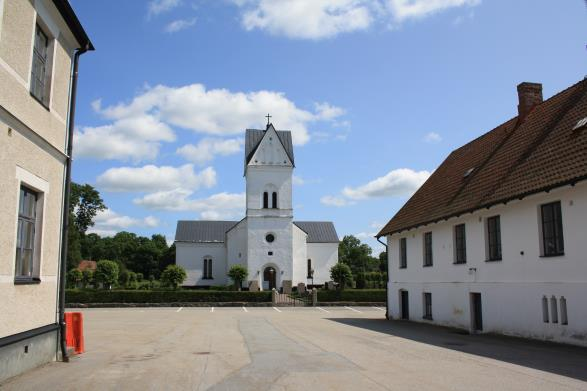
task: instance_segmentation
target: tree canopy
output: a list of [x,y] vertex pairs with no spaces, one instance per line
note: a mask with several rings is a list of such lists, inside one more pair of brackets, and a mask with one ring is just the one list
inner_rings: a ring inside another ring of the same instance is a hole
[[363,272],[367,272],[380,271],[380,266],[381,262],[380,259],[372,257],[372,248],[366,244],[362,243],[359,239],[352,235],[343,236],[343,240],[339,244],[338,255],[339,253],[339,262],[343,263],[349,266],[353,275]]

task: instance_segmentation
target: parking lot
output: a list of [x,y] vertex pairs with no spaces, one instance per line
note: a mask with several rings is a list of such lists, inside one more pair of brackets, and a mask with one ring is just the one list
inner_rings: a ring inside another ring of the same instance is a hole
[[385,320],[383,307],[327,307],[279,308],[265,307],[196,308],[156,308],[82,309],[84,316],[86,353],[72,359],[70,363],[54,362],[13,379],[0,386],[4,390],[294,390],[310,389],[333,390],[587,390],[587,349],[487,335],[465,335],[454,330],[420,324]]

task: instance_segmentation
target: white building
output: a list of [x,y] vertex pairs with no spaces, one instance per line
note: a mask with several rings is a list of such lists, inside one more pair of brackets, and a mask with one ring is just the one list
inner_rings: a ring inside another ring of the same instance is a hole
[[587,181],[587,78],[543,102],[541,84],[523,83],[518,86],[519,103],[517,116],[453,152],[380,232],[377,237],[386,236],[389,254],[388,310],[391,317],[463,328],[475,332],[490,332],[555,341],[587,346]]
[[294,286],[299,283],[318,285],[330,280],[330,269],[338,260],[338,237],[332,222],[293,222],[292,175],[295,163],[290,131],[276,131],[271,123],[265,130],[247,130],[245,144],[246,215],[241,221],[178,221],[175,240],[176,250],[176,264],[185,268],[188,274],[185,286],[212,286],[230,284],[227,273],[233,264],[242,264],[248,269],[249,289],[268,289]]

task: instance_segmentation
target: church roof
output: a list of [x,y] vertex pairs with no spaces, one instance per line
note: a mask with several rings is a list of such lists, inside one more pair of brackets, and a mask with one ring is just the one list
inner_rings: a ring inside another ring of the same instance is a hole
[[238,223],[238,221],[178,221],[175,238],[175,241],[180,242],[213,243],[225,243],[225,233]]
[[294,224],[304,231],[307,235],[307,243],[338,243],[339,239],[333,223],[331,222],[323,222],[295,221]]
[[[269,124],[265,130],[249,129],[246,130],[245,145],[245,167],[249,163],[262,139],[264,135],[269,128],[270,127],[274,128],[272,124]],[[290,131],[276,130],[276,132],[293,166],[295,166],[294,160],[294,156],[292,140]]]

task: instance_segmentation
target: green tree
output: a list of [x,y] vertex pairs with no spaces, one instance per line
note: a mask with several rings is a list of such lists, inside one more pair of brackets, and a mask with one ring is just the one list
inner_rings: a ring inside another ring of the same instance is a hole
[[128,272],[129,278],[129,279],[126,287],[132,289],[136,289],[138,285],[137,282],[137,273],[130,271]]
[[166,286],[170,286],[175,289],[184,282],[187,277],[187,273],[183,267],[176,265],[168,265],[161,275],[161,280]]
[[[80,237],[81,235],[77,229],[74,224],[69,224],[68,231],[68,248],[66,264],[68,270],[70,270],[78,267],[81,260],[82,260],[81,249]],[[69,217],[72,218],[73,214]]]
[[71,184],[70,213],[74,215],[73,222],[80,234],[84,235],[88,228],[94,225],[93,219],[99,211],[105,210],[106,207],[98,191],[88,184],[81,185],[73,182]]
[[344,263],[339,262],[333,266],[330,270],[330,275],[332,280],[338,283],[339,289],[344,289],[352,280],[352,273],[350,267]]
[[173,244],[167,248],[161,257],[159,261],[159,270],[165,270],[165,268],[169,265],[175,264],[176,256],[176,248],[175,244]]
[[74,268],[70,270],[69,271],[67,275],[67,281],[70,288],[74,288],[78,286],[76,285],[81,281],[83,276],[81,271],[78,268]]
[[85,269],[82,273],[82,283],[84,288],[88,288],[89,285],[93,284],[94,277],[94,273],[93,271],[89,269]]
[[231,278],[235,285],[238,290],[241,290],[242,284],[242,282],[246,279],[248,275],[248,271],[246,267],[242,265],[238,264],[234,264],[236,265],[232,265],[227,274],[229,278]]
[[98,282],[103,284],[103,289],[111,289],[112,285],[116,284],[118,277],[119,271],[119,267],[117,263],[109,260],[102,260],[97,262],[97,265],[95,273],[95,280]]
[[121,287],[127,287],[130,278],[129,271],[125,269],[126,270],[121,270],[120,274],[119,272],[118,282]]
[[387,252],[385,251],[379,253],[379,260],[380,261],[379,266],[379,270],[382,272],[387,272],[388,264]]
[[363,243],[357,238],[351,235],[343,236],[343,240],[339,244],[339,261],[348,265],[351,269],[353,275],[358,275],[358,273],[363,272],[378,271],[380,267],[380,263],[379,259],[372,257],[372,251],[371,247]]

